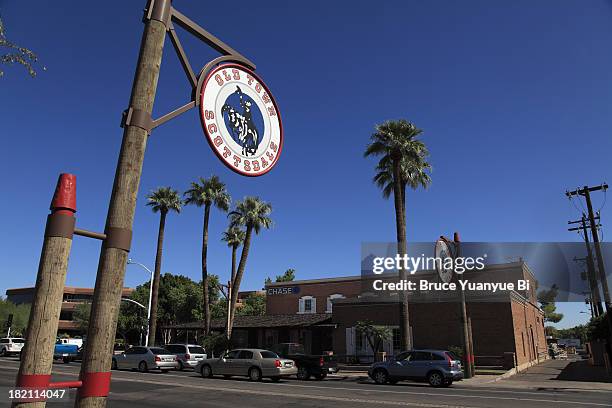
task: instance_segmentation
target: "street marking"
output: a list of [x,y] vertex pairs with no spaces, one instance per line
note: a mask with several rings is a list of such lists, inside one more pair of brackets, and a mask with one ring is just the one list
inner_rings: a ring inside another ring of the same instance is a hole
[[[444,393],[418,392],[385,390],[380,389],[376,390],[368,390],[350,387],[338,387],[279,383],[256,383],[262,385],[318,389],[325,390],[331,390],[361,392],[414,395],[438,397],[446,397],[503,400],[538,402],[561,404],[571,404],[585,406],[595,406],[612,407],[612,405],[602,403],[558,400],[527,398],[473,395]],[[282,396],[287,396],[287,393],[280,393],[269,391],[263,391],[248,389],[227,388],[223,387],[179,383],[175,384],[171,384],[161,381],[154,381],[150,379],[138,379],[119,376],[114,378],[120,381],[144,383],[201,389],[217,390],[222,391],[248,393],[259,395]],[[302,394],[290,394],[295,397],[313,399],[332,400],[343,402],[373,403],[392,405],[423,407],[462,407],[455,405],[412,403],[399,401],[369,400],[365,399]],[[193,376],[170,374],[163,374],[163,377],[192,378],[198,378]],[[72,372],[54,370],[57,374],[75,374]],[[478,391],[486,391],[493,392],[493,390],[482,390],[479,386]],[[494,391],[501,392],[516,393],[510,390],[508,391]],[[133,374],[138,374],[147,375],[142,373],[130,373]],[[564,397],[558,394],[550,394],[562,397]],[[128,373],[120,371],[116,373]],[[469,391],[465,389],[461,391]]]

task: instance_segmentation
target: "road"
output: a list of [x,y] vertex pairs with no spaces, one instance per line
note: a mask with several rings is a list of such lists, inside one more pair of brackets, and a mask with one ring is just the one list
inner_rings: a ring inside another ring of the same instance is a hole
[[[599,390],[506,388],[502,386],[475,387],[458,383],[447,389],[436,389],[424,384],[402,382],[397,385],[380,386],[362,378],[351,379],[339,376],[321,381],[310,381],[284,380],[278,383],[267,381],[256,383],[237,378],[227,379],[204,379],[192,371],[161,373],[144,373],[125,371],[113,371],[111,393],[108,406],[123,408],[211,407],[280,408],[332,407],[338,408],[381,407],[491,407],[497,408],[514,407],[612,407],[612,392]],[[9,406],[8,389],[13,386],[19,363],[16,359],[0,359],[0,406]],[[54,381],[74,380],[78,377],[79,363],[65,364],[54,364]],[[49,407],[72,407],[72,402],[66,400],[47,403]]]

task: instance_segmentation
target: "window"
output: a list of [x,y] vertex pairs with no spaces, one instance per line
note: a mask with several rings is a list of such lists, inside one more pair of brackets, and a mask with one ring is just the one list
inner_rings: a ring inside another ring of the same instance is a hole
[[189,353],[200,354],[204,354],[206,353],[202,346],[191,346],[189,348],[188,346]]
[[151,352],[156,355],[164,355],[173,354],[168,351],[168,350],[161,348],[150,348]]
[[304,296],[299,299],[299,311],[298,313],[306,314],[307,313],[316,313],[316,300],[317,299],[312,296]]
[[430,361],[431,359],[431,353],[427,352],[414,352],[411,361]]
[[275,353],[271,351],[261,351],[260,353],[262,358],[273,358],[275,359],[280,357]]
[[240,350],[232,350],[225,354],[224,357],[226,359],[233,359],[237,358],[238,354],[239,354]]
[[356,350],[362,350],[364,347],[364,335],[362,331],[360,330],[355,329],[355,346]]
[[342,299],[346,297],[340,294],[331,294],[327,299],[327,306],[326,313],[332,313],[332,310],[333,304],[332,300],[337,299]]
[[435,353],[431,353],[431,359],[434,360],[446,360],[446,358],[441,355]]
[[411,354],[410,352],[404,352],[397,355],[396,360],[399,361],[408,360]]
[[245,350],[241,350],[237,358],[240,359],[249,359],[247,360],[253,359],[253,352],[251,351]]
[[399,350],[401,350],[401,336],[400,329],[398,328],[393,328],[392,332],[393,348],[394,351]]

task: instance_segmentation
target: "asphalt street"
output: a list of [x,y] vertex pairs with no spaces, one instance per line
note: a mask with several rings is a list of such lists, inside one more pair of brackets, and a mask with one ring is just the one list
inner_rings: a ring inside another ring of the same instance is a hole
[[[447,389],[435,389],[425,384],[402,382],[396,385],[379,386],[363,378],[347,378],[340,375],[331,377],[321,381],[301,381],[290,379],[276,383],[266,380],[258,383],[239,378],[225,379],[221,378],[205,379],[190,370],[185,372],[153,373],[143,373],[127,371],[113,371],[108,407],[150,408],[159,407],[267,407],[293,407],[297,408],[316,407],[358,408],[363,406],[440,407],[612,407],[612,391],[571,389],[550,389],[510,388],[501,386],[474,387],[460,382]],[[19,364],[16,359],[0,359],[0,406],[10,406],[8,391],[14,384]],[[78,376],[79,364],[54,364],[54,381],[76,380]],[[51,407],[73,406],[70,398],[59,401],[51,401],[47,405]]]

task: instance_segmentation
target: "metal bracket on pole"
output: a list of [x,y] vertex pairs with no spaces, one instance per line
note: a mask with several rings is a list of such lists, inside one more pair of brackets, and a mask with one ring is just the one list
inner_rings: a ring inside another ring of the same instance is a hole
[[[203,78],[215,65],[225,62],[238,62],[255,71],[255,64],[171,6],[171,0],[150,0],[146,8],[144,20],[156,20],[162,22],[165,26],[175,51],[192,89],[191,101],[176,109],[156,119],[152,119],[151,115],[144,111],[130,108],[123,112],[121,127],[132,125],[144,129],[150,134],[153,129],[199,105],[198,92],[202,85]],[[185,51],[176,32],[173,22],[223,55],[208,63],[196,76]]]
[[122,119],[121,127],[131,126],[135,126],[147,131],[148,134],[150,134],[153,127],[153,121],[151,115],[147,112],[143,110],[137,109],[131,107],[123,112]]

